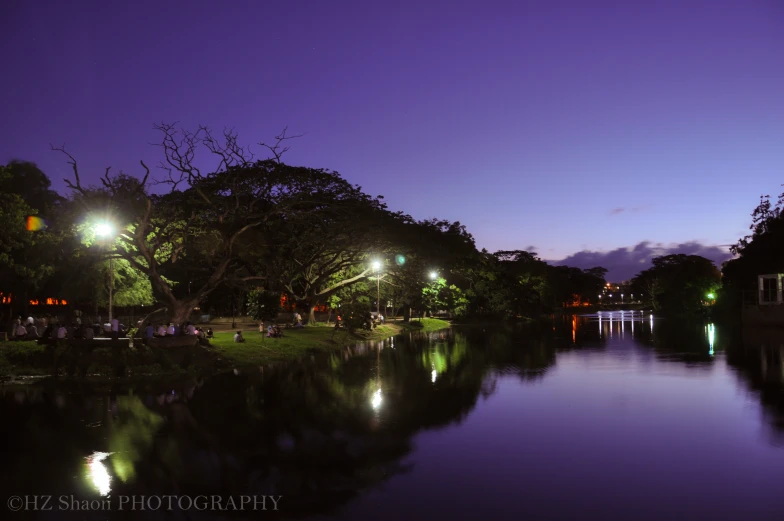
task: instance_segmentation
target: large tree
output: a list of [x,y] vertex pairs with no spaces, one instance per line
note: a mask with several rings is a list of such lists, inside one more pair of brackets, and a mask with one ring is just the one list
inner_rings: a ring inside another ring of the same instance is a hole
[[[295,216],[300,212],[316,212],[330,205],[337,195],[350,191],[350,185],[335,172],[290,166],[280,161],[287,135],[283,132],[272,146],[265,145],[272,154],[271,159],[255,160],[249,149],[239,145],[236,134],[227,130],[219,140],[204,126],[193,132],[177,130],[173,125],[164,124],[156,127],[162,134],[161,145],[164,155],[161,165],[166,174],[152,190],[149,168],[142,162],[143,174],[140,178],[111,174],[108,168],[101,178],[101,187],[89,187],[82,184],[76,159],[62,147],[54,149],[65,153],[73,171],[73,178],[64,180],[75,196],[96,219],[112,219],[119,233],[108,255],[125,260],[148,277],[155,295],[168,309],[173,321],[183,323],[203,298],[229,279],[254,280],[264,277],[247,269],[255,259],[273,247],[269,242],[269,227],[274,220]],[[218,165],[206,174],[197,166],[196,154],[201,147],[218,159]]]
[[61,251],[68,227],[59,217],[61,197],[49,189],[50,183],[48,177],[32,163],[13,161],[5,167],[0,167],[0,221],[3,225],[3,232],[0,236],[0,290],[7,299],[11,295],[10,313],[26,312],[31,299],[44,296],[39,294],[61,260]]
[[340,186],[336,184],[327,204],[318,204],[306,212],[293,212],[278,216],[272,220],[267,228],[267,240],[274,245],[259,258],[259,271],[265,273],[269,287],[278,286],[296,301],[307,304],[310,312],[310,323],[315,322],[315,307],[330,301],[330,297],[345,287],[365,280],[373,274],[373,257],[388,249],[388,225],[395,217],[387,211],[380,198],[373,198],[363,193],[360,187],[345,183]]
[[722,291],[723,298],[718,301],[728,308],[737,308],[745,298],[757,300],[757,276],[765,274],[775,274],[784,272],[784,192],[775,203],[771,202],[770,196],[763,196],[752,214],[751,233],[738,241],[730,250],[737,257],[729,261],[722,267],[723,277]]
[[696,255],[675,254],[653,258],[652,267],[641,272],[632,279],[632,287],[638,292],[648,295],[649,301],[655,309],[674,314],[693,313],[701,309],[705,301],[711,299],[707,296],[718,290],[721,282],[721,274],[711,260]]

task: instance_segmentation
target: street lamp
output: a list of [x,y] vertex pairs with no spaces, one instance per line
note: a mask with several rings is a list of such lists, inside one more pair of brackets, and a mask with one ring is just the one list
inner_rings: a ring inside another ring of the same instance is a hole
[[[112,323],[113,293],[113,280],[114,276],[113,263],[113,257],[110,255],[109,264],[110,273],[109,294],[108,315],[109,323]],[[96,225],[95,230],[96,235],[105,238],[111,237],[114,233],[114,227],[109,223],[103,222]]]
[[438,276],[437,272],[433,271],[431,272],[430,272],[429,276],[431,280],[435,280]]
[[381,263],[378,261],[374,261],[372,266],[376,273],[377,283],[377,315],[381,315],[380,314],[380,278],[379,271],[380,273]]

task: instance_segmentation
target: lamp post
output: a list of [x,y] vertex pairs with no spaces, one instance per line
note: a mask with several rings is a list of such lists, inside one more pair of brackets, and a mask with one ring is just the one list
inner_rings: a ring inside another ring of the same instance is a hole
[[380,313],[380,271],[381,263],[378,261],[374,261],[372,266],[376,273],[377,285],[377,320]]
[[[109,263],[110,278],[109,285],[108,319],[110,324],[112,322],[113,314],[112,315],[113,301],[113,280],[114,276],[113,269],[113,257],[110,256]],[[95,228],[96,235],[107,238],[113,235],[114,230],[112,225],[107,223],[99,223]]]

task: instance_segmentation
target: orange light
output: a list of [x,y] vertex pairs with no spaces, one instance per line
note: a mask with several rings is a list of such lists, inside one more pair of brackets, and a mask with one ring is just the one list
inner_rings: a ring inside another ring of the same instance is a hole
[[48,305],[53,305],[53,299],[51,298],[47,298],[46,303]]
[[26,229],[29,231],[39,231],[45,229],[47,226],[45,220],[39,217],[35,216],[28,216],[26,222]]
[[60,301],[60,304],[64,306],[67,305],[67,301],[64,299]]
[[39,301],[36,299],[34,300],[30,300],[30,305],[34,305],[35,306],[39,305]]

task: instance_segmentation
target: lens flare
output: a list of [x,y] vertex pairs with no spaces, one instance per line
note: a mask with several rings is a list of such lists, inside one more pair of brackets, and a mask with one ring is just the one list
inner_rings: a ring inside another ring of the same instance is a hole
[[35,216],[27,216],[26,225],[26,229],[29,231],[41,231],[47,227],[46,221],[42,218]]

